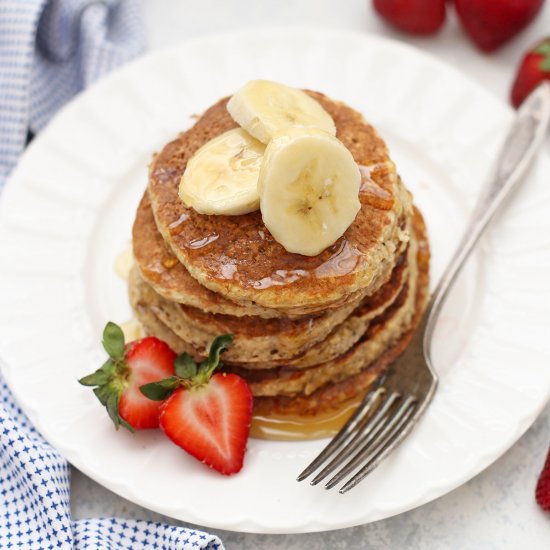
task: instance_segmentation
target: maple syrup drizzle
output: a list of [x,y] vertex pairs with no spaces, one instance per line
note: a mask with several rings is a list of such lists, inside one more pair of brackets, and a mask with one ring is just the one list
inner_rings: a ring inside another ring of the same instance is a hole
[[382,210],[389,210],[393,208],[393,196],[385,189],[378,185],[371,175],[378,170],[387,170],[387,166],[383,165],[374,165],[369,167],[363,166],[359,166],[361,176],[360,195],[362,202],[370,205]]
[[[343,276],[353,273],[362,265],[364,252],[344,236],[336,250],[322,263],[307,262],[298,268],[290,260],[286,266],[280,266],[271,272],[254,273],[254,269],[245,265],[244,269],[232,258],[224,257],[225,246],[232,237],[231,230],[226,234],[206,226],[203,235],[192,232],[184,237],[183,232],[187,224],[194,224],[194,213],[184,212],[168,226],[172,237],[178,236],[178,245],[186,249],[186,254],[200,262],[201,258],[219,255],[219,259],[213,266],[209,259],[208,267],[211,276],[219,280],[238,280],[245,286],[260,289],[304,283],[309,280]],[[391,210],[394,206],[394,198],[391,192],[380,186],[377,182],[379,174],[389,169],[385,163],[368,166],[359,166],[361,180],[359,193],[361,202],[379,210]],[[274,238],[262,228],[258,229],[257,212],[243,216],[238,230],[245,231],[249,226],[251,233],[260,238],[259,242],[269,246],[273,243]],[[260,255],[262,245],[259,245]]]
[[331,437],[335,435],[350,417],[361,401],[361,396],[345,402],[341,407],[332,411],[312,417],[289,415],[275,415],[268,417],[261,415],[254,415],[252,420],[250,436],[257,439],[284,441],[312,440]]

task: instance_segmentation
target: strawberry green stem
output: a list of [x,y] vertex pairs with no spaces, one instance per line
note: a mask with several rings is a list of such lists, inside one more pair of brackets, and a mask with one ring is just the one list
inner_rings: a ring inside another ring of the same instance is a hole
[[176,358],[174,364],[176,375],[167,379],[147,384],[140,387],[140,391],[148,398],[155,401],[161,401],[167,398],[173,391],[182,386],[189,390],[195,390],[207,384],[214,371],[221,365],[220,358],[221,353],[227,349],[233,341],[233,335],[229,334],[224,334],[215,338],[210,345],[208,358],[200,363],[198,367],[191,356],[187,353],[183,353]]

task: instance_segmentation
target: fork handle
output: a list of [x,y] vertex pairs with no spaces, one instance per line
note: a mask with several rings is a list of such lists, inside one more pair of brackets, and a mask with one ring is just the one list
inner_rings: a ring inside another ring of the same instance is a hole
[[544,82],[535,89],[524,102],[519,110],[505,141],[491,175],[478,201],[458,247],[450,261],[430,299],[424,319],[425,327],[423,346],[426,354],[430,356],[429,344],[432,339],[434,329],[444,301],[458,274],[486,228],[496,212],[510,192],[523,180],[535,157],[545,136],[550,117],[550,83]]

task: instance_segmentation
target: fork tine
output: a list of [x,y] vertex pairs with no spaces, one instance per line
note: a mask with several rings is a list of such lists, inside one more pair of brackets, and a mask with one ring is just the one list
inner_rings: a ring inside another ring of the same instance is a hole
[[374,402],[385,392],[384,388],[378,388],[366,394],[367,395],[354,413],[333,439],[329,443],[317,457],[303,470],[297,478],[297,481],[301,481],[306,478],[312,473],[334,453],[336,452],[353,433],[365,418]]
[[343,494],[353,488],[370,474],[380,463],[407,435],[413,425],[411,421],[414,416],[417,403],[413,402],[411,407],[407,410],[403,416],[390,432],[386,438],[371,455],[367,459],[367,461],[361,469],[340,488],[339,492]]
[[384,425],[384,418],[388,411],[400,396],[398,393],[394,392],[385,398],[385,400],[380,403],[377,411],[365,424],[356,434],[354,438],[346,445],[341,450],[335,458],[318,473],[316,477],[311,481],[311,485],[316,485],[345,461],[359,446],[364,445],[373,438]]
[[395,431],[400,428],[403,422],[407,420],[410,415],[411,406],[416,402],[416,398],[409,396],[398,408],[391,416],[386,417],[380,427],[377,431],[374,438],[368,438],[365,444],[345,466],[325,484],[325,489],[330,489],[337,484],[352,471],[370,457]]

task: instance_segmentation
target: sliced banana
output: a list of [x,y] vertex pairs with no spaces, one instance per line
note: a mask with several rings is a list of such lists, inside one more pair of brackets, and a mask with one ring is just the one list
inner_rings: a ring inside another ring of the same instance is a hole
[[259,209],[259,199],[257,184],[265,146],[242,129],[233,129],[209,141],[197,151],[189,161],[181,180],[179,188],[179,196],[184,203],[201,214],[214,215],[240,215]]
[[261,210],[264,223],[274,237],[287,251],[308,256],[317,255],[341,237],[354,220],[361,206],[358,198],[361,178],[359,169],[348,149],[335,137],[322,130],[310,128],[296,128],[272,139],[266,149],[258,182]]
[[268,144],[274,135],[285,132],[294,126],[315,127],[326,131],[333,135],[337,134],[334,122],[330,115],[323,109],[319,103],[302,91],[279,83],[265,80],[254,80],[248,82],[232,96],[227,105],[227,109],[232,118],[243,128],[263,143]]

